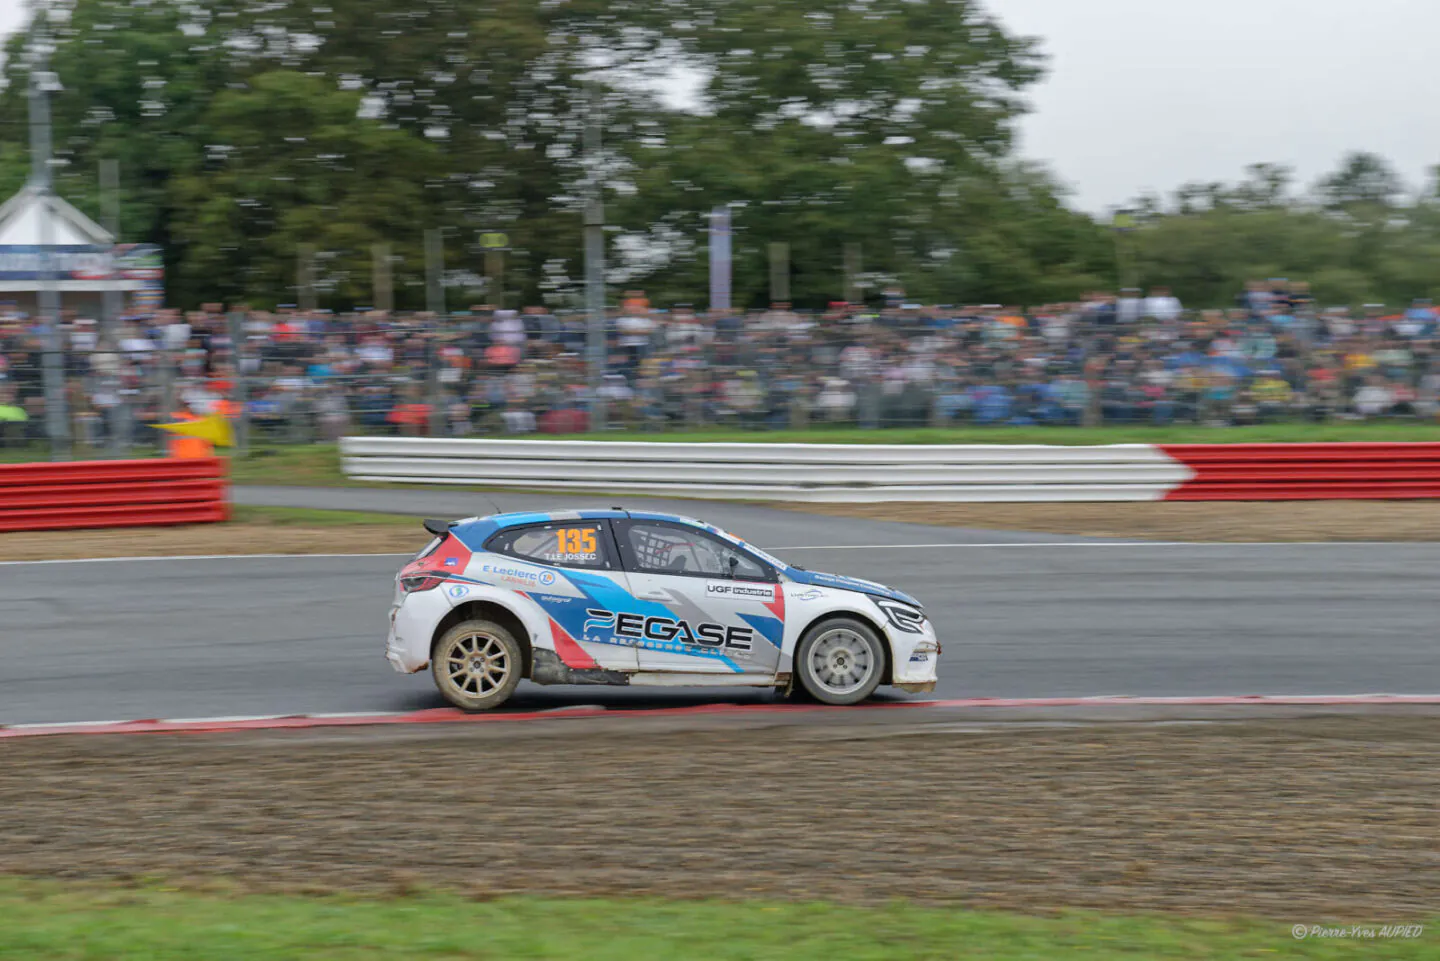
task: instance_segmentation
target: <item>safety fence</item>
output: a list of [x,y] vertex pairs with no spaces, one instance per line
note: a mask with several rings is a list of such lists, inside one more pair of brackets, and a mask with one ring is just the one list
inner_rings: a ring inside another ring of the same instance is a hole
[[0,466],[0,532],[183,524],[224,521],[228,518],[225,459],[210,457],[21,464]]
[[1382,499],[1440,497],[1440,444],[1412,443],[1377,444],[1124,445],[1109,446],[714,444],[345,437],[341,443],[343,470],[350,477],[364,481],[462,485],[516,489],[668,495],[674,497],[847,502],[926,501],[982,502],[1216,500]]

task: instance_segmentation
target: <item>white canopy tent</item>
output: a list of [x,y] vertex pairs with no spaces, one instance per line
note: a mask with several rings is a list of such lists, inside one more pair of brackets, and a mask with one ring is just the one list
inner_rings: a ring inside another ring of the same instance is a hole
[[86,311],[99,308],[99,298],[107,291],[131,292],[145,289],[145,281],[124,275],[114,262],[113,236],[65,200],[29,184],[0,206],[0,301],[14,301],[21,310],[34,311],[38,292],[45,286],[45,249],[50,247],[51,288],[61,297],[61,307]]

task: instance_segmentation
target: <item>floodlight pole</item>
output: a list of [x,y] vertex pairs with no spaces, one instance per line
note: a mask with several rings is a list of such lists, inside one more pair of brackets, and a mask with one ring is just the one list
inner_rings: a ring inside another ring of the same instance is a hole
[[590,167],[585,205],[584,228],[587,325],[587,379],[591,401],[589,430],[602,431],[606,429],[606,403],[601,391],[606,363],[606,326],[604,212],[600,155],[602,136],[600,94],[593,84],[587,91],[584,151]]
[[[101,347],[110,351],[124,363],[119,348],[119,328],[124,298],[123,292],[115,287],[118,274],[114,252],[120,236],[119,216],[119,168],[118,159],[101,159],[99,168],[102,206],[104,211],[105,228],[111,234],[110,273],[103,296],[103,316],[101,322]],[[111,454],[120,457],[128,443],[128,414],[121,385],[123,379],[117,370],[114,388],[114,403],[109,407],[107,429]]]
[[48,17],[48,0],[31,0],[32,26],[29,104],[32,163],[31,184],[38,198],[41,212],[39,232],[40,285],[37,296],[43,342],[43,378],[46,413],[46,427],[50,442],[52,460],[68,460],[71,446],[68,414],[66,410],[62,345],[59,321],[59,297],[55,285],[53,250],[51,155],[52,138],[49,93],[57,80],[49,70],[50,39]]

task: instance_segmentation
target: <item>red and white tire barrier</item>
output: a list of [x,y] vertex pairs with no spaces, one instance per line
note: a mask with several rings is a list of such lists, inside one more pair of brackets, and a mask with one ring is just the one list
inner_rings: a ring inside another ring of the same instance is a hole
[[473,485],[530,490],[596,491],[681,497],[841,502],[941,501],[966,502],[1360,499],[1440,497],[1440,444],[1418,443],[1052,446],[1016,445],[677,444],[673,443],[356,437],[341,440],[343,470],[350,476],[364,481]]
[[0,465],[0,532],[190,524],[225,521],[229,515],[225,459],[216,457],[170,458]]
[[834,707],[812,704],[719,704],[657,709],[608,709],[594,705],[540,711],[469,714],[449,707],[406,712],[286,715],[0,725],[0,739],[68,735],[186,733],[218,733],[247,731],[444,723],[500,723],[606,717],[659,717],[855,711],[925,708],[1105,708],[1142,706],[1179,708],[1218,706],[1290,707],[1401,706],[1409,705],[1440,706],[1440,695],[1365,694],[1361,695],[1295,695],[1133,696],[1058,697],[1048,698],[976,698],[875,702],[849,707]]
[[1163,445],[1156,448],[1191,472],[1190,478],[1164,496],[1168,500],[1287,500],[1440,498],[1440,443],[1318,443],[1310,444]]

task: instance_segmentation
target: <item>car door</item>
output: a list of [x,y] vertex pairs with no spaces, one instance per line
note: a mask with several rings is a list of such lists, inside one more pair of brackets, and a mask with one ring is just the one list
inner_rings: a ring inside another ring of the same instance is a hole
[[632,672],[639,666],[633,639],[616,634],[615,627],[619,614],[632,611],[636,605],[617,555],[607,519],[555,519],[551,521],[503,529],[486,542],[487,555],[476,573],[522,594],[541,607],[550,620],[551,639],[562,662],[573,668],[596,668]]
[[636,642],[640,670],[693,673],[774,673],[779,661],[784,625],[784,598],[775,568],[734,544],[691,525],[661,520],[630,519],[616,521],[614,527],[631,592],[646,609],[643,615],[619,620],[616,631]]

